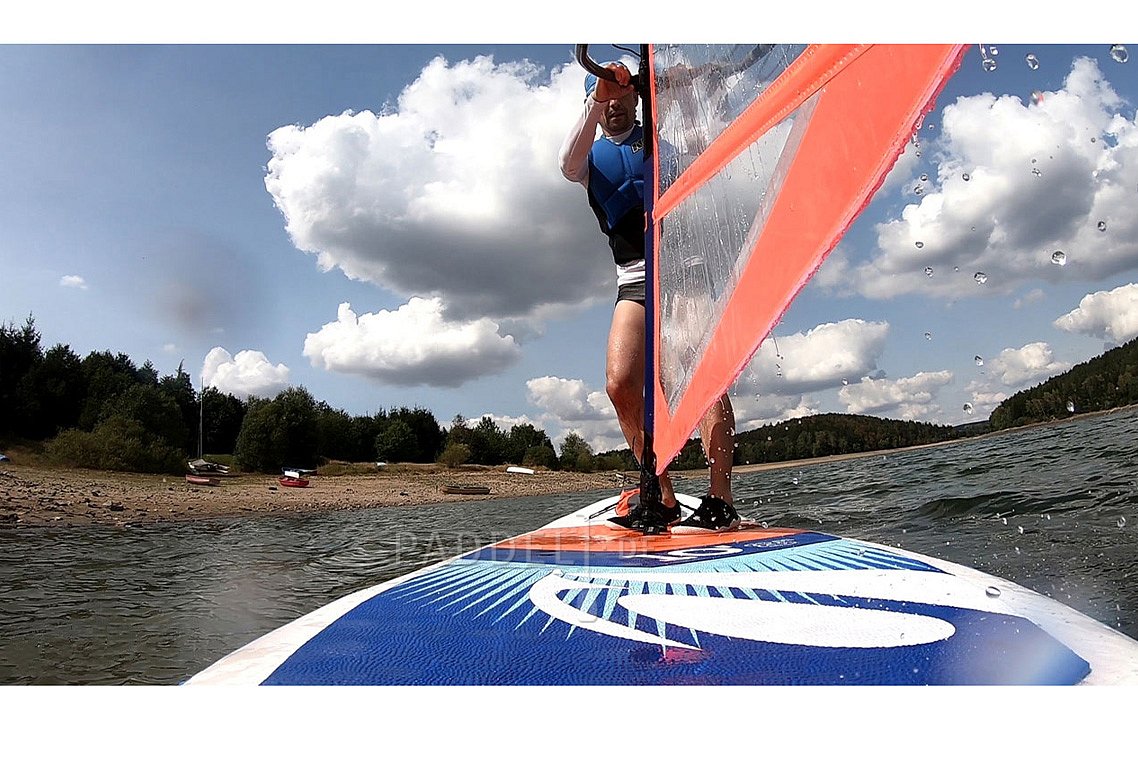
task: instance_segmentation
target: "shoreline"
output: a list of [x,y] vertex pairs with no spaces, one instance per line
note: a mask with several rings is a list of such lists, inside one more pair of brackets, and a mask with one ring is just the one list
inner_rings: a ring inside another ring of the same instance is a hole
[[[183,477],[52,467],[37,463],[0,462],[0,528],[61,527],[100,525],[118,527],[171,521],[275,515],[302,515],[336,511],[578,493],[607,490],[617,494],[623,483],[637,483],[639,473],[611,471],[588,473],[542,470],[530,474],[507,473],[505,465],[495,467],[470,465],[452,469],[436,464],[397,464],[373,471],[313,476],[309,488],[283,488],[274,476],[248,472],[218,479],[220,486],[200,486],[187,483]],[[736,465],[732,473],[752,473],[889,455],[968,442],[1136,409],[1132,406],[1078,414],[1065,418],[967,437],[920,445],[778,462]],[[707,470],[674,471],[672,479],[681,490],[683,482],[707,477]],[[488,494],[444,493],[444,486],[456,484],[489,488]]]

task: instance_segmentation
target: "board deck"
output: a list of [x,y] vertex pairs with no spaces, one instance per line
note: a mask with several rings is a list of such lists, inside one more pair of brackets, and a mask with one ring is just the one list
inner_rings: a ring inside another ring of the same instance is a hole
[[[188,684],[544,685],[785,684],[1138,684],[1138,642],[1049,598],[1005,580],[966,567],[903,550],[806,530],[769,528],[747,523],[727,534],[645,536],[605,526],[618,499],[615,495],[537,529],[344,597],[243,647],[188,680]],[[685,512],[699,501],[680,494]]]

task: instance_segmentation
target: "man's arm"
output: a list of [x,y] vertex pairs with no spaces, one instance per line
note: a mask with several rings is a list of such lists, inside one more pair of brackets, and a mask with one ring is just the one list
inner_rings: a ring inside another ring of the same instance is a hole
[[559,151],[560,168],[564,176],[571,181],[587,184],[588,176],[588,155],[596,136],[597,131],[606,103],[596,101],[591,95],[586,97],[583,109],[575,124],[566,137]]

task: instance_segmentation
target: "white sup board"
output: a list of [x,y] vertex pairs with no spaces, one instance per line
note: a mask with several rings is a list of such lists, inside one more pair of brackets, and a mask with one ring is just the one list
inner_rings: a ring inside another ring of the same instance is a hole
[[[349,595],[252,642],[189,679],[188,684],[544,685],[787,684],[1138,684],[1138,642],[1041,594],[973,569],[907,551],[811,531],[744,526],[724,534],[643,536],[606,527],[618,496],[585,507],[542,528]],[[699,503],[696,498],[679,496],[686,512]]]

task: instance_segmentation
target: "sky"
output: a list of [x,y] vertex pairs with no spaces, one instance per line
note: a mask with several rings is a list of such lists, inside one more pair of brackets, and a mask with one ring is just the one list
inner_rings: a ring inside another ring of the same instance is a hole
[[[245,398],[303,385],[319,400],[356,415],[403,406],[428,408],[442,424],[489,415],[504,429],[524,421],[546,430],[557,446],[572,430],[599,452],[625,446],[604,386],[604,351],[615,289],[611,256],[579,186],[561,177],[556,154],[582,103],[582,72],[572,59],[572,37],[594,36],[588,18],[536,32],[462,27],[462,16],[437,29],[421,22],[370,36],[297,18],[266,34],[252,17],[223,32],[206,17],[179,24],[88,30],[82,16],[54,26],[48,11],[0,40],[0,322],[20,324],[32,314],[45,348],[62,342],[82,357],[94,350],[120,351],[169,375],[181,365],[193,380]],[[1045,26],[1036,43],[1015,23],[992,29],[991,43],[972,46],[876,197],[798,298],[732,389],[739,431],[809,414],[837,411],[950,425],[983,420],[1000,401],[1138,335],[1138,75],[1138,42],[1112,56],[1110,42],[1070,46]],[[947,40],[891,29],[885,42],[969,40],[983,33],[949,27]],[[810,41],[812,29],[775,26],[784,41]],[[814,39],[846,42],[839,24]],[[595,58],[619,57],[620,51],[596,44]]]

